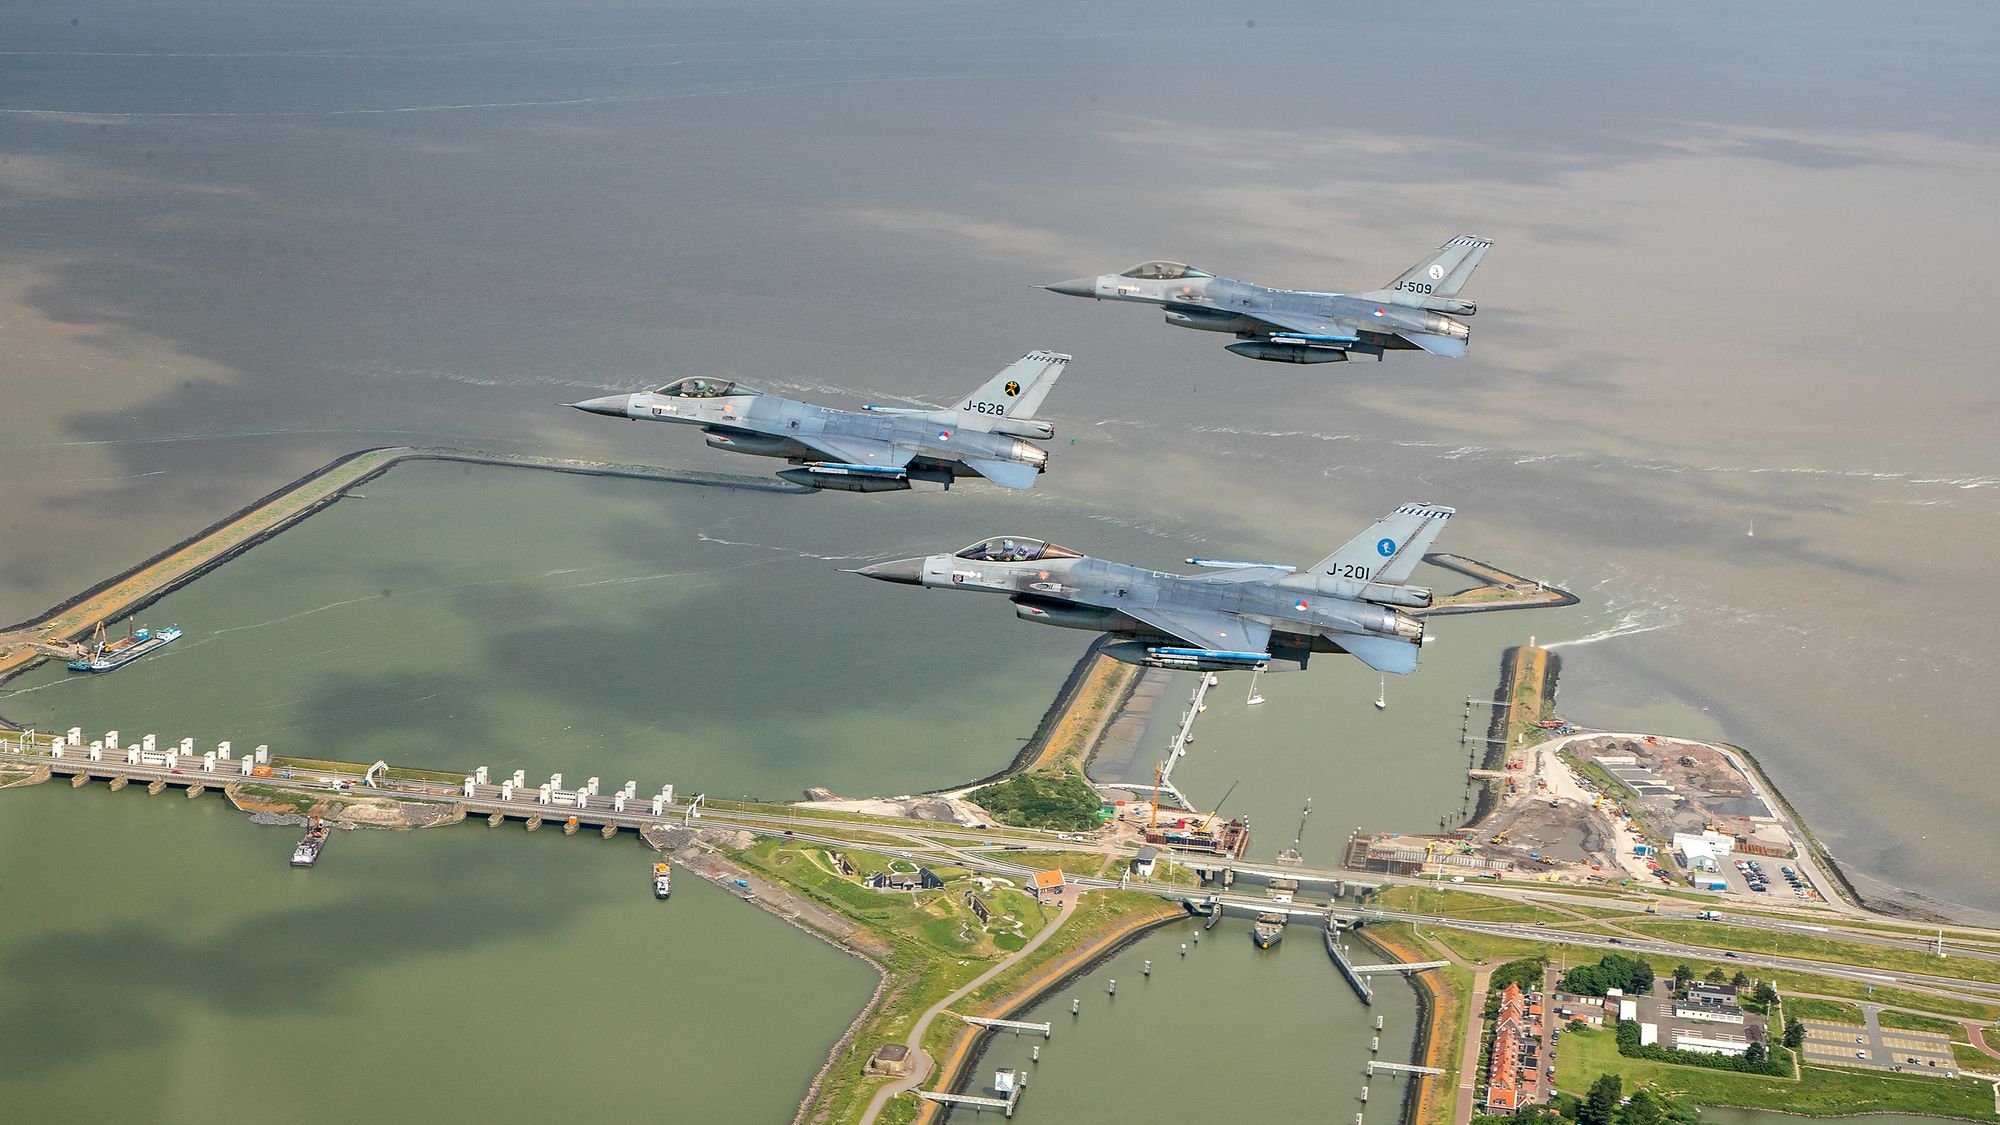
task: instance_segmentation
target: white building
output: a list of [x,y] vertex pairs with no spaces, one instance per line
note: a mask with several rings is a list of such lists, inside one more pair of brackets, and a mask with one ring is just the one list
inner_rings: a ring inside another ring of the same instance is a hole
[[1749,1042],[1746,1038],[1719,1031],[1696,1031],[1677,1030],[1674,1034],[1674,1046],[1678,1049],[1697,1053],[1740,1056],[1748,1051]]
[[1686,867],[1693,871],[1706,872],[1718,872],[1721,858],[1729,855],[1734,847],[1734,837],[1705,829],[1701,834],[1677,833],[1672,837],[1671,847]]
[[1673,1010],[1675,1018],[1702,1022],[1744,1025],[1747,1018],[1740,1008],[1720,1008],[1683,1004],[1676,1004]]

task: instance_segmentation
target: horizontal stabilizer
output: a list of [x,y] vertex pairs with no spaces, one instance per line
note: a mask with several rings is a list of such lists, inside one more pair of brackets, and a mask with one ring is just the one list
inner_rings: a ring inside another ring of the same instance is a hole
[[1412,332],[1401,332],[1400,336],[1421,348],[1435,355],[1450,358],[1461,358],[1466,354],[1468,341],[1466,339],[1433,334]]
[[1398,639],[1382,637],[1341,636],[1334,639],[1335,643],[1373,669],[1386,673],[1407,674],[1416,671],[1420,646]]
[[1022,462],[975,459],[966,459],[965,464],[994,483],[1004,487],[1016,489],[1027,489],[1033,486],[1039,471],[1036,466]]

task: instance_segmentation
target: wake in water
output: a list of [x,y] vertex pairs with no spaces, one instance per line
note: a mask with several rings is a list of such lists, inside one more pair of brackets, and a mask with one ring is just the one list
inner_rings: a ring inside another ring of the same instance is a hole
[[755,542],[726,540],[698,530],[696,534],[697,541],[723,546],[752,548],[788,554],[796,558],[818,561],[861,561],[878,557],[874,555],[829,555],[800,550],[793,547]]
[[1667,629],[1679,624],[1678,619],[1645,622],[1638,613],[1628,613],[1620,618],[1618,623],[1609,628],[1580,638],[1550,643],[1543,647],[1552,650],[1569,647],[1577,647],[1615,638],[1640,634]]

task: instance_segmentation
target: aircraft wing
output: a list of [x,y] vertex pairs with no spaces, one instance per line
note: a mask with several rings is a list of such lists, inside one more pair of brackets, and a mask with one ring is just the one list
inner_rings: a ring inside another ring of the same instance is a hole
[[1120,605],[1120,611],[1144,624],[1204,649],[1237,653],[1266,653],[1272,628],[1267,624],[1230,614],[1188,609],[1138,608]]
[[885,442],[848,436],[817,435],[795,436],[795,440],[824,454],[832,463],[892,469],[902,469],[915,457],[915,450]]
[[[1359,342],[1359,335],[1355,326],[1345,321],[1289,312],[1264,311],[1255,313],[1237,313],[1245,318],[1262,322],[1275,334],[1294,334],[1332,343]],[[1203,310],[1211,313],[1215,310]]]

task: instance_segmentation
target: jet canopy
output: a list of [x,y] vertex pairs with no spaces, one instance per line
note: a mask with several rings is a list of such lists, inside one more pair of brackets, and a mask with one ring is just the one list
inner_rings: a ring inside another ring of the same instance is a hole
[[706,377],[691,377],[678,380],[656,389],[652,393],[660,396],[686,398],[710,398],[753,395],[762,393],[739,383]]
[[1033,562],[1048,559],[1082,558],[1079,553],[1064,547],[1039,540],[1015,536],[1000,536],[987,539],[958,552],[956,557],[972,561],[1013,562]]
[[1167,261],[1151,261],[1133,267],[1118,275],[1123,277],[1150,280],[1177,280],[1211,278],[1213,275],[1182,263]]

